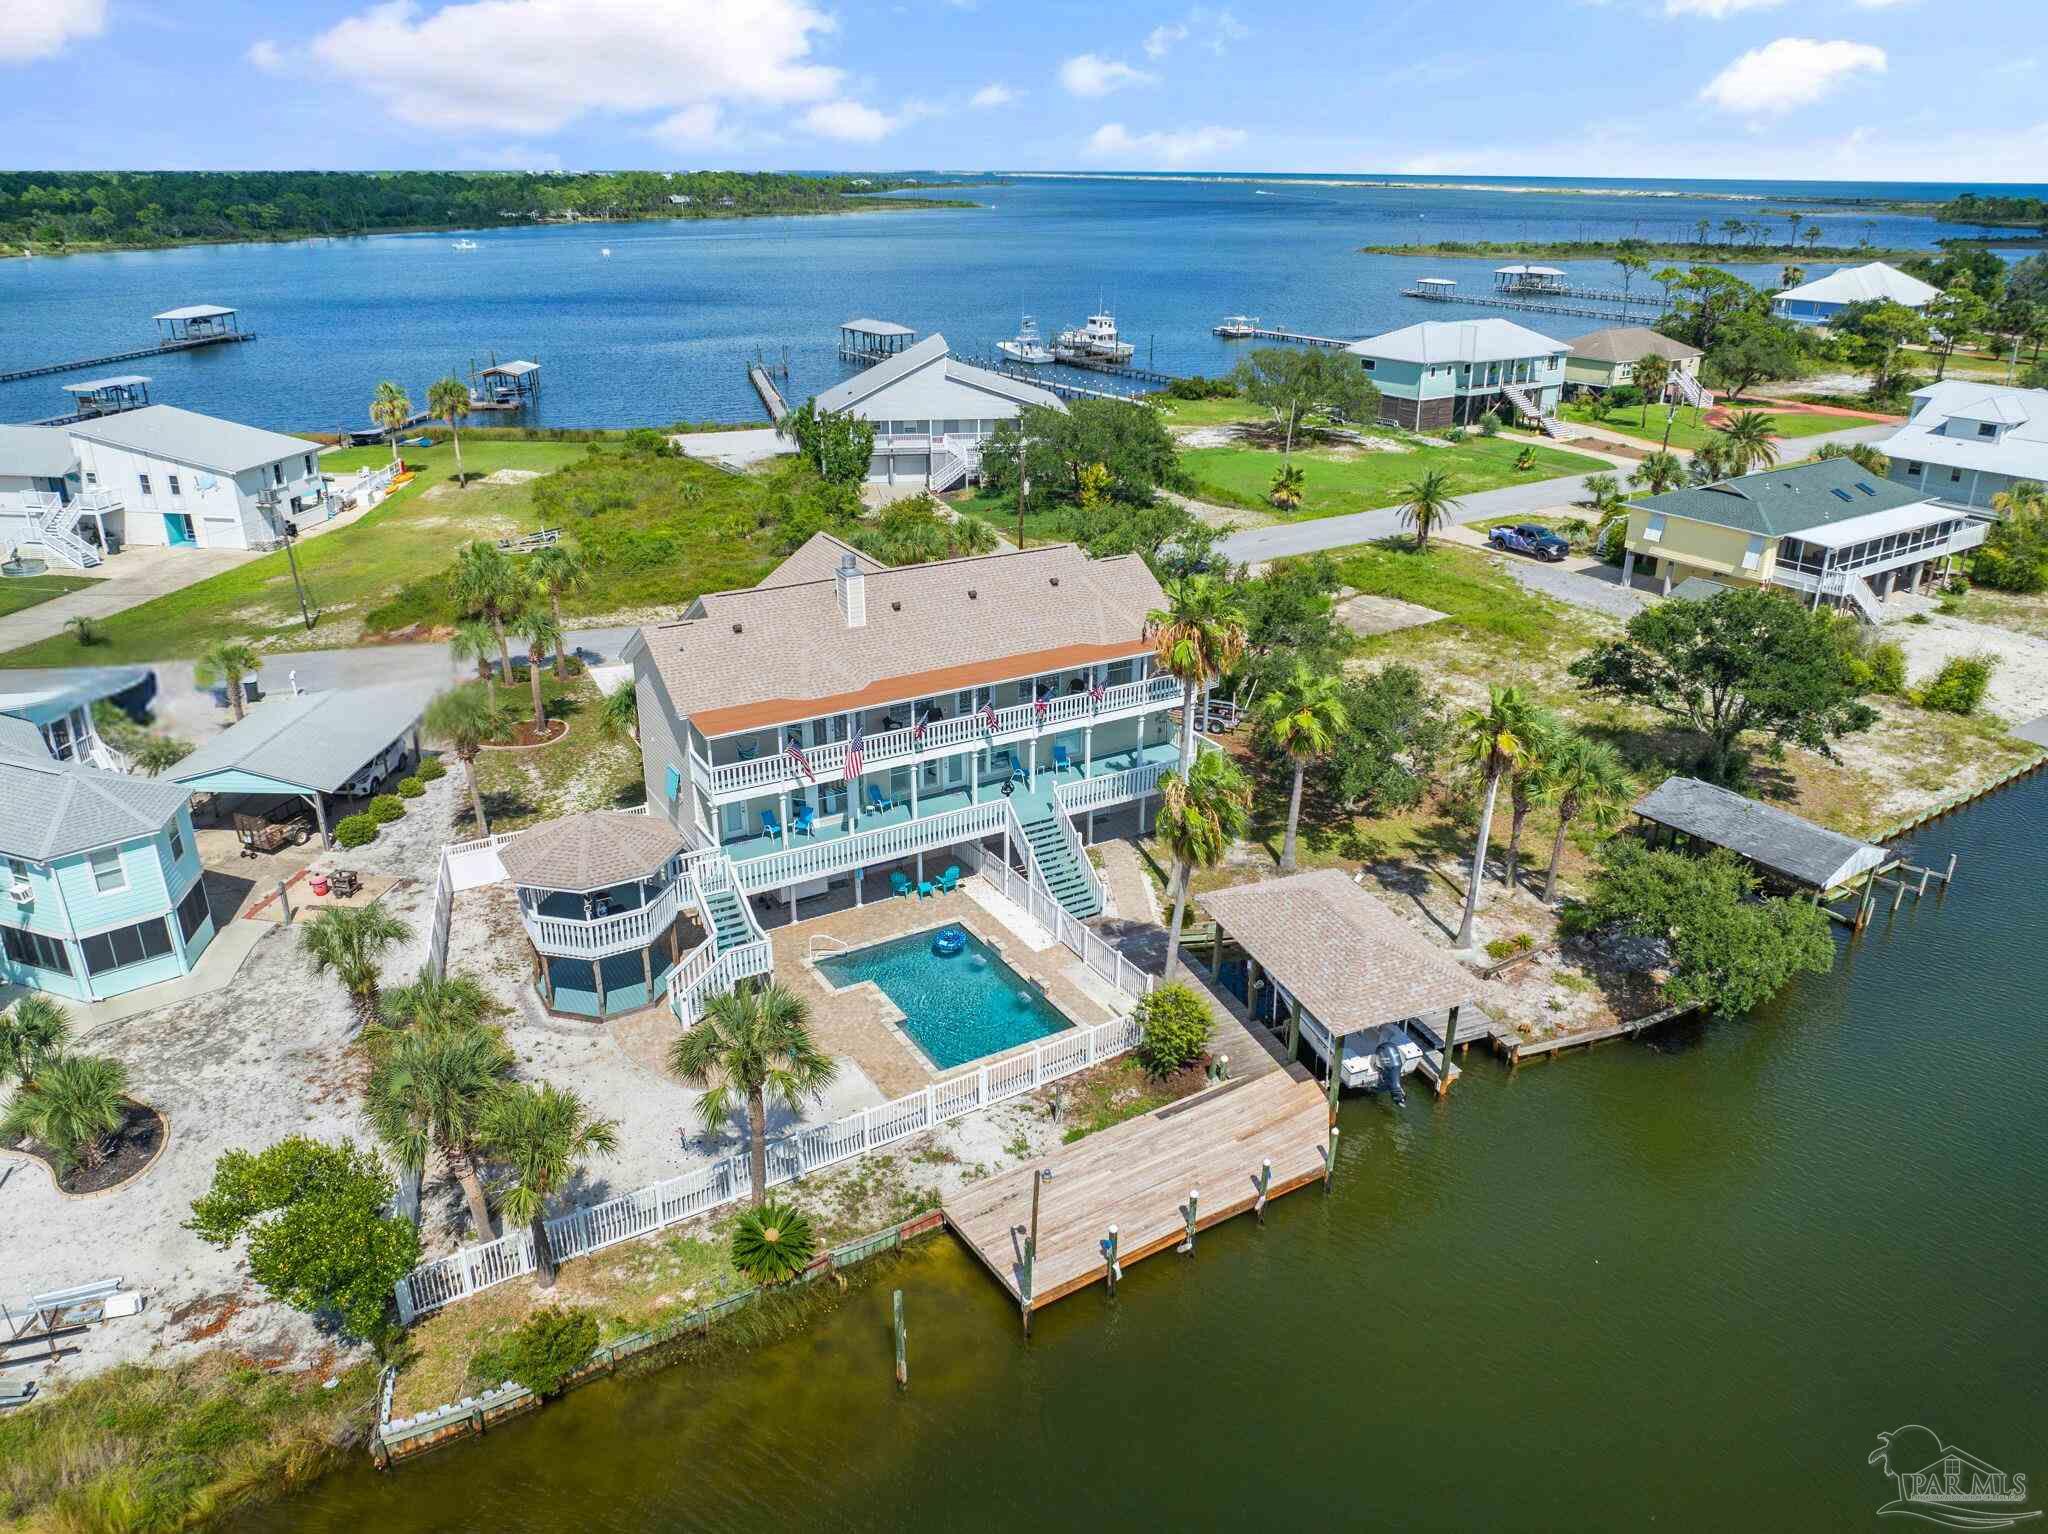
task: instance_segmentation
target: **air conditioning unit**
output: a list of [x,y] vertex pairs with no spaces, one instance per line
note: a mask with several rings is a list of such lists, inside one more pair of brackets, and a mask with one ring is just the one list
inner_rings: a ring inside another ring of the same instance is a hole
[[10,881],[9,895],[18,904],[30,903],[34,897],[34,889],[31,883],[25,879],[15,878]]

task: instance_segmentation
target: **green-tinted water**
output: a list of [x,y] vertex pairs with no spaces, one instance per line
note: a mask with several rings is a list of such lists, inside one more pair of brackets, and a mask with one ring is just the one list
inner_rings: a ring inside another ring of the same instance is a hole
[[[1203,1235],[1196,1258],[1159,1257],[1132,1268],[1115,1303],[1093,1290],[1044,1312],[1028,1345],[993,1284],[944,1237],[802,1335],[742,1359],[594,1386],[533,1417],[385,1476],[357,1468],[239,1522],[244,1530],[597,1530],[948,1527],[1059,1529],[1111,1519],[1161,1527],[1399,1527],[1413,1529],[1825,1529],[1874,1527],[1889,1486],[1866,1461],[1879,1433],[1914,1421],[2006,1470],[2048,1477],[2048,1314],[2042,1288],[2048,1204],[2048,899],[2038,873],[2048,834],[2048,777],[2037,777],[1921,835],[1923,858],[1962,854],[1957,888],[1878,923],[1835,969],[1745,1023],[1695,1028],[1508,1073],[1477,1058],[1450,1103],[1347,1101],[1338,1184],[1276,1203],[1263,1230],[1244,1220]],[[889,1287],[907,1291],[913,1389],[900,1397],[891,1382]]]

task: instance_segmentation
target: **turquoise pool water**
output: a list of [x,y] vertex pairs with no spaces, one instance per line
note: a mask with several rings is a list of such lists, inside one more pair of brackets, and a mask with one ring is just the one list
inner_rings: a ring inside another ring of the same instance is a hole
[[1004,962],[991,948],[966,929],[939,929],[960,931],[966,940],[959,954],[942,958],[932,952],[936,932],[929,930],[820,960],[817,969],[835,989],[872,980],[905,1015],[904,1029],[938,1069],[943,1070],[1062,1031],[1074,1025],[1032,985]]

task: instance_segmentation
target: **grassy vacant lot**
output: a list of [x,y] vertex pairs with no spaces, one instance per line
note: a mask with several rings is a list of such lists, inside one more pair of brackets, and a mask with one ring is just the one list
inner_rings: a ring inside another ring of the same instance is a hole
[[1284,456],[1278,452],[1234,447],[1201,448],[1182,452],[1181,465],[1196,483],[1194,493],[1199,499],[1244,506],[1295,520],[1333,516],[1399,504],[1403,487],[1431,468],[1450,471],[1454,494],[1461,496],[1514,484],[1600,471],[1608,467],[1602,461],[1546,447],[1535,447],[1535,468],[1524,471],[1513,466],[1526,443],[1474,436],[1457,445],[1372,452],[1342,445],[1297,449],[1293,461],[1305,474],[1305,495],[1301,509],[1292,515],[1276,513],[1266,497]]
[[[981,489],[970,496],[950,503],[958,514],[986,522],[1007,542],[1014,544],[1018,537],[1018,524],[1013,499]],[[1061,519],[1067,509],[1063,506],[1054,509],[1033,511],[1025,518],[1025,546],[1071,541],[1061,529]]]
[[[107,642],[91,651],[96,664],[195,655],[220,638],[248,638],[268,650],[317,649],[352,644],[376,632],[449,621],[453,615],[442,579],[459,542],[531,531],[537,527],[536,478],[492,485],[477,480],[505,469],[538,476],[569,468],[575,489],[561,522],[600,567],[587,589],[564,598],[565,617],[589,617],[672,610],[700,591],[753,582],[772,565],[771,536],[762,529],[773,499],[806,483],[807,469],[787,459],[761,477],[735,477],[690,460],[627,456],[619,450],[548,442],[465,441],[466,490],[454,484],[454,450],[446,446],[406,450],[419,472],[413,483],[355,522],[299,542],[299,566],[322,617],[311,633],[302,628],[285,554],[269,555],[102,621]],[[74,639],[62,635],[1,657],[7,665],[76,664],[82,658]],[[334,477],[385,458],[384,448],[328,454],[322,465]]]
[[97,584],[97,578],[46,574],[0,579],[0,617],[27,609],[59,596]]
[[[1627,407],[1611,412],[1604,421],[1596,421],[1584,407],[1573,403],[1559,407],[1563,419],[1594,426],[1661,446],[1665,427],[1663,408],[1647,406]],[[1772,415],[1773,433],[1781,439],[1793,439],[1836,431],[1864,423],[1821,415],[1796,412]],[[1694,451],[1714,433],[1700,422],[1703,412],[1696,408],[1679,408],[1671,425],[1670,446]]]
[[1148,399],[1158,410],[1169,427],[1193,427],[1265,420],[1271,415],[1267,409],[1245,398],[1227,398],[1196,400],[1177,399],[1165,394],[1154,394]]

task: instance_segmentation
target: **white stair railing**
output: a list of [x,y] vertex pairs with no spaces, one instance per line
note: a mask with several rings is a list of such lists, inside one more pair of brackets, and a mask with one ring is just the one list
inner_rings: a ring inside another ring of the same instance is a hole
[[1712,394],[1701,385],[1695,377],[1682,371],[1674,371],[1671,375],[1672,386],[1684,402],[1699,408],[1710,408],[1714,402]]
[[102,562],[98,551],[71,531],[79,514],[80,507],[63,501],[55,495],[46,493],[26,498],[25,502],[31,535],[26,541],[36,542],[59,560],[75,568],[85,569],[94,568]]
[[1867,580],[1857,571],[1832,571],[1826,578],[1823,588],[1824,593],[1844,598],[1853,605],[1864,619],[1875,626],[1883,622],[1883,609]]

